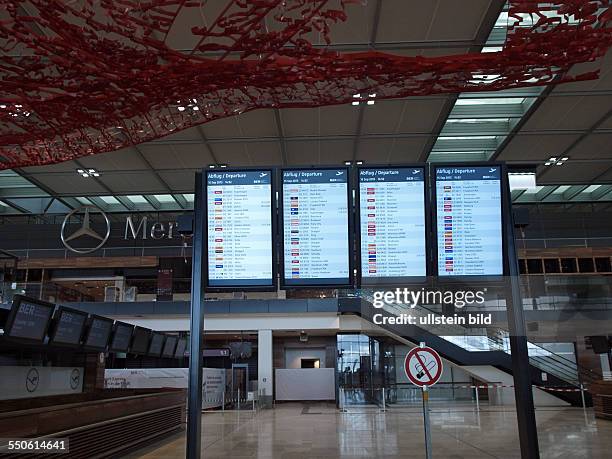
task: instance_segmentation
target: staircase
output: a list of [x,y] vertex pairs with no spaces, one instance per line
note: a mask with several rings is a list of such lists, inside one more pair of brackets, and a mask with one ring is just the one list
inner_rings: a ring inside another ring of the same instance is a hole
[[[472,328],[456,325],[429,325],[425,328],[417,325],[393,325],[388,323],[383,325],[376,324],[391,333],[418,345],[421,341],[435,349],[446,359],[460,366],[491,365],[511,375],[512,371],[512,359],[509,346],[509,331],[494,327]],[[552,388],[580,389],[582,383],[587,391],[591,383],[599,379],[599,375],[588,369],[581,367],[574,362],[532,343],[528,343],[529,360],[532,384],[538,386],[552,395],[575,406],[581,406],[582,402],[580,391],[559,391]],[[360,297],[338,298],[338,311],[343,314],[355,314],[372,323],[375,313],[388,317],[397,317],[404,313],[416,317],[421,317],[426,315],[443,316],[438,313],[422,306],[412,308],[403,304],[386,304],[380,309],[374,308],[371,297],[366,292],[362,292]],[[590,393],[585,392],[587,404],[592,404]],[[546,382],[542,378],[542,373],[547,373]]]

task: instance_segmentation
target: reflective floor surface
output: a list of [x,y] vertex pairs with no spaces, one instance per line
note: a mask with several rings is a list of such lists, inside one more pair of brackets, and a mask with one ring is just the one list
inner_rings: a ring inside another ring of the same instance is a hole
[[[252,412],[207,413],[203,415],[202,458],[276,458],[291,459],[314,458],[425,458],[422,412],[418,407],[394,407],[383,413],[373,407],[353,408],[347,413],[340,413],[331,403],[291,403],[276,405],[275,409]],[[433,458],[520,458],[516,415],[511,407],[483,407],[478,414],[472,406],[431,406]],[[591,410],[584,411],[580,408],[561,408],[552,407],[536,409],[541,458],[612,458],[612,422],[594,418]],[[185,434],[181,432],[128,456],[132,458],[179,458],[185,455]]]

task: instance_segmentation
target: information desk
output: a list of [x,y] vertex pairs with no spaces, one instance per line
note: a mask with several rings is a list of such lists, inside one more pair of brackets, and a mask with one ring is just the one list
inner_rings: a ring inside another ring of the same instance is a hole
[[[115,457],[121,453],[144,445],[171,432],[184,428],[185,416],[186,391],[178,389],[148,389],[144,390],[106,390],[96,392],[3,401],[0,407],[0,438],[36,438],[42,436],[53,438],[65,438],[69,440],[70,458]],[[27,457],[39,457],[35,453]]]

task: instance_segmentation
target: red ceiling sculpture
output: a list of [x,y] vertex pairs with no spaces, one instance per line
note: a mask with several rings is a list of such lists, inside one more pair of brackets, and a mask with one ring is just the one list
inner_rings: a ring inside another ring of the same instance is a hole
[[502,51],[437,57],[409,57],[380,52],[340,53],[312,42],[320,37],[328,43],[333,24],[347,20],[347,15],[363,2],[351,0],[0,0],[0,51],[0,168],[48,164],[118,149],[160,137],[205,122],[259,108],[312,107],[352,102],[355,96],[381,99],[474,91],[487,91],[596,78],[597,71],[567,73],[576,64],[592,62],[602,57],[612,43],[610,0],[552,0],[544,8],[538,0],[510,0],[507,40]]

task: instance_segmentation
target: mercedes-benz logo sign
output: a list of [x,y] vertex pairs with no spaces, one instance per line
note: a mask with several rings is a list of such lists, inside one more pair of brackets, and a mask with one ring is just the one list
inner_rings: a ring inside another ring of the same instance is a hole
[[[97,250],[105,244],[110,235],[110,222],[108,216],[101,210],[94,206],[82,206],[73,210],[67,214],[62,223],[61,230],[61,239],[65,247],[77,254],[85,254],[93,252]],[[95,212],[99,213],[103,216],[106,226],[106,231],[104,236],[92,229],[90,223],[91,217],[90,212]],[[89,248],[76,248],[70,244],[73,240],[85,237],[100,241],[95,247]],[[70,234],[67,235],[70,218],[76,214],[84,213],[80,228]]]

